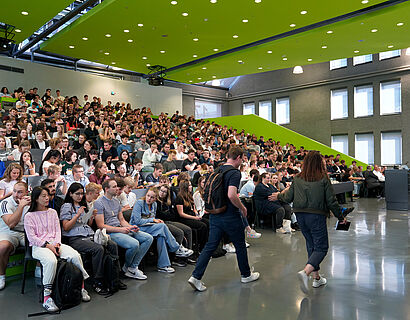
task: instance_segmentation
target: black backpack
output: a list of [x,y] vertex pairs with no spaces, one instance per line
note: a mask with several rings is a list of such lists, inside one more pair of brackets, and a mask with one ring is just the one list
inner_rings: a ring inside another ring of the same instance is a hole
[[205,204],[205,212],[212,214],[217,214],[222,213],[226,211],[227,203],[227,195],[224,189],[224,175],[228,172],[236,169],[231,166],[225,166],[217,169],[206,179],[205,184],[203,197]]
[[112,254],[106,250],[104,258],[104,275],[105,285],[106,287],[109,291],[111,295],[118,291],[119,291],[119,286],[120,278],[119,280],[120,268],[119,257],[115,255]]
[[57,269],[53,285],[52,296],[55,303],[61,310],[70,308],[80,304],[82,300],[82,296],[81,291],[82,291],[83,275],[79,268],[70,262],[64,259],[58,259]]

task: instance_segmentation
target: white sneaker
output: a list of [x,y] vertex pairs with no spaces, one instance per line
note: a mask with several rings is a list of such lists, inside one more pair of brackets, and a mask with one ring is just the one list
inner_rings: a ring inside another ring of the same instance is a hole
[[127,277],[136,279],[141,280],[146,280],[147,278],[147,277],[142,271],[137,268],[139,267],[133,268],[127,268],[126,269],[125,264],[122,269],[125,274]]
[[261,237],[261,233],[256,232],[254,229],[251,229],[251,231],[247,231],[246,233],[248,238],[259,239]]
[[82,288],[81,294],[82,296],[82,301],[84,302],[88,302],[92,299],[91,298],[86,290],[87,289]]
[[43,303],[43,307],[45,308],[47,312],[55,312],[59,311],[59,309],[55,304],[52,298],[50,297],[46,300],[47,301]]
[[291,221],[289,220],[283,220],[283,229],[287,232],[285,233],[290,233],[292,232],[291,225]]
[[0,277],[0,290],[3,290],[5,287],[5,277]]
[[245,241],[246,248],[249,248],[250,246],[250,244],[249,243]]
[[206,290],[207,289],[201,281],[197,279],[192,276],[191,276],[188,281],[188,282],[192,287],[195,290],[202,292]]
[[186,248],[181,245],[180,246],[178,249],[175,253],[176,256],[179,257],[188,257],[192,255],[194,253],[193,250]]
[[226,250],[227,253],[235,253],[236,251],[236,250],[232,243],[228,243],[228,244],[223,245],[223,249]]
[[304,270],[302,270],[298,272],[298,278],[300,282],[300,287],[302,291],[306,294],[308,293],[308,277]]
[[158,272],[170,273],[174,273],[175,271],[175,269],[169,266],[165,267],[159,268],[157,268]]
[[260,275],[260,273],[258,272],[251,272],[250,276],[246,277],[241,277],[241,282],[243,283],[247,283],[255,281],[259,279]]
[[319,287],[327,284],[327,279],[322,276],[320,276],[320,279],[313,279],[312,287],[314,288],[318,288]]
[[276,229],[276,233],[283,234],[289,233],[282,227],[278,229]]

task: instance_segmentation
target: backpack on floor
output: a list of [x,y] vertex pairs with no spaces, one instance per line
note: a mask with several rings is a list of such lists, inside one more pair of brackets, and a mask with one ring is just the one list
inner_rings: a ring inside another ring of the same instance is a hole
[[82,291],[83,275],[79,268],[70,262],[64,259],[58,259],[57,269],[53,285],[52,293],[52,297],[55,303],[61,310],[68,309],[75,306],[80,304],[82,300],[82,296],[81,291]]
[[111,295],[118,291],[119,291],[119,284],[120,280],[119,278],[120,272],[120,268],[119,257],[110,253],[110,252],[106,251],[104,257],[104,279],[106,288],[108,289]]
[[205,212],[212,214],[217,214],[225,212],[227,207],[227,195],[224,189],[224,174],[232,170],[237,170],[230,166],[223,168],[220,167],[213,172],[206,180],[204,190],[203,199],[205,203]]

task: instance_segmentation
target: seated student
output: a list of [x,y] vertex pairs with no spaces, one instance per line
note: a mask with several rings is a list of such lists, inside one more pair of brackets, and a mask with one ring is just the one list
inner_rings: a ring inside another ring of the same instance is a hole
[[48,190],[48,197],[50,202],[49,203],[48,207],[55,210],[59,216],[61,207],[64,203],[64,199],[58,196],[56,196],[56,184],[54,180],[52,179],[47,178],[41,182],[41,186]]
[[129,205],[125,193],[123,192],[126,185],[124,179],[119,177],[113,179],[117,182],[117,189],[116,194],[114,197],[120,204],[122,213],[124,214],[124,212],[132,209]]
[[[35,187],[32,192],[30,208],[24,218],[24,226],[30,246],[32,246],[32,252],[33,258],[38,259],[43,267],[43,275],[44,301],[43,306],[47,311],[52,312],[58,311],[58,308],[51,297],[53,284],[57,265],[57,257],[68,260],[78,267],[82,273],[85,281],[89,276],[83,266],[82,260],[80,254],[75,250],[69,246],[61,243],[61,232],[59,219],[56,211],[48,207],[49,201],[48,190],[43,187]],[[82,300],[86,302],[91,301],[90,297],[84,287],[84,281],[82,291]]]
[[115,178],[123,178],[123,179],[127,177],[127,170],[126,165],[123,161],[119,161],[115,163],[116,173],[114,177]]
[[126,199],[126,205],[127,205],[131,208],[133,208],[137,200],[136,194],[132,192],[135,186],[135,181],[130,177],[126,177],[124,180],[125,185],[123,191],[123,193]]
[[94,173],[89,176],[89,181],[92,182],[102,185],[103,182],[109,179],[108,172],[108,168],[107,164],[103,161],[99,161],[95,166],[95,170]]
[[149,172],[153,172],[155,163],[160,161],[161,159],[161,155],[158,149],[158,146],[156,142],[152,142],[150,148],[144,151],[143,158],[142,156],[143,167],[143,171]]
[[[6,137],[0,136],[0,161],[5,161],[9,160],[13,161],[14,159],[12,155],[11,156],[12,149],[8,148],[7,146]],[[1,130],[2,130],[1,126],[0,129]]]
[[144,180],[141,174],[142,168],[143,167],[141,159],[135,158],[133,161],[133,170],[131,174],[131,177],[135,180],[136,186],[137,187],[142,187],[144,183]]
[[146,181],[148,185],[158,184],[159,183],[159,179],[161,176],[163,171],[163,167],[162,164],[158,163],[154,165],[154,171],[148,175],[147,176],[145,180]]
[[138,226],[132,225],[125,221],[121,209],[119,202],[114,198],[117,193],[117,182],[113,179],[108,179],[103,182],[102,187],[104,191],[104,196],[101,197],[94,202],[94,207],[97,211],[97,215],[95,219],[98,227],[101,229],[105,228],[113,241],[117,243],[118,246],[126,249],[125,262],[122,269],[127,277],[143,280],[147,279],[147,277],[138,267],[142,259],[153,242],[153,236],[139,230]]
[[272,200],[272,194],[278,191],[271,183],[271,174],[266,172],[260,175],[258,184],[256,186],[253,195],[255,202],[256,209],[260,215],[275,215],[276,219],[276,232],[284,234],[287,233],[291,233],[290,225],[291,221],[290,213],[285,210],[282,206],[280,202]]
[[56,150],[50,150],[47,154],[45,158],[43,159],[39,169],[39,175],[47,175],[48,173],[48,167],[54,164],[54,165],[58,165],[61,159],[61,155],[60,151]]
[[91,150],[96,149],[96,147],[93,141],[92,140],[88,140],[86,141],[85,141],[82,147],[78,150],[78,154],[80,159],[86,158],[88,154]]
[[98,152],[96,149],[92,149],[87,155],[86,158],[81,159],[79,163],[84,169],[84,173],[88,175],[94,173],[95,167],[95,166],[99,160],[98,159]]
[[118,153],[116,148],[112,146],[112,140],[110,139],[108,139],[103,142],[103,152],[109,152],[113,160],[117,160],[118,158]]
[[[105,250],[103,246],[94,242],[93,239],[94,232],[91,227],[97,211],[94,208],[91,216],[89,216],[86,199],[84,195],[84,187],[79,183],[74,182],[68,189],[63,206],[61,207],[60,218],[62,222],[62,235],[66,237],[69,246],[81,253],[87,254],[91,254],[92,258],[92,262],[94,281],[93,287],[96,293],[104,295],[110,292],[104,286],[104,252]],[[105,249],[113,255],[118,256],[117,244],[109,239]]]
[[85,197],[87,204],[88,209],[91,210],[91,209],[94,210],[94,208],[93,208],[95,200],[96,200],[100,197],[102,192],[102,186],[94,183],[90,183],[86,185],[85,190]]
[[59,196],[64,197],[67,191],[67,183],[65,178],[61,174],[61,167],[57,165],[51,165],[48,169],[48,173],[46,179],[50,179],[54,181],[56,185],[56,195]]
[[201,251],[205,245],[207,241],[208,237],[208,227],[209,223],[206,219],[202,219],[198,214],[196,210],[192,194],[192,186],[190,181],[184,180],[179,183],[179,191],[177,196],[175,202],[176,209],[179,216],[178,221],[188,226],[192,229],[195,229],[197,233],[199,251]]
[[249,174],[250,175],[250,179],[244,184],[240,190],[240,197],[245,197],[247,198],[252,197],[253,193],[255,189],[255,185],[258,181],[259,177],[259,171],[255,169],[252,169]]
[[132,149],[131,145],[128,144],[128,142],[129,136],[125,134],[123,135],[121,135],[121,144],[118,145],[117,149],[117,153],[120,154],[123,150],[127,150],[128,152],[132,153],[133,150]]
[[134,151],[144,151],[149,149],[150,147],[150,145],[146,142],[146,138],[147,138],[146,134],[141,134],[140,139],[135,145],[135,147]]
[[179,170],[177,169],[175,161],[176,159],[176,151],[174,150],[169,150],[167,159],[165,160],[167,161],[162,162],[163,168],[165,173],[171,176],[171,175],[175,175],[178,174]]
[[75,164],[76,164],[78,156],[77,152],[73,150],[70,150],[66,152],[64,156],[64,162],[63,160],[61,164],[62,166],[62,174],[65,175],[72,173],[72,169]]
[[127,174],[131,174],[133,170],[131,158],[131,154],[127,151],[129,150],[122,150],[119,155],[119,161],[123,161],[124,162],[126,166]]
[[197,170],[199,166],[199,162],[198,161],[195,157],[195,150],[191,149],[188,152],[188,158],[183,161],[182,167],[182,171],[192,171]]
[[20,161],[21,155],[23,152],[30,151],[31,147],[30,142],[28,141],[23,141],[19,144],[18,148],[14,149],[11,153],[12,156],[15,161]]
[[46,135],[44,131],[42,130],[38,130],[35,132],[35,136],[36,138],[30,141],[31,143],[31,148],[34,149],[41,149],[45,150],[48,146],[48,141],[44,140],[46,139]]
[[32,155],[30,151],[25,151],[21,154],[20,161],[20,166],[22,167],[23,171],[23,176],[31,176],[36,175],[35,168],[35,164],[33,160]]
[[12,195],[14,185],[22,179],[23,173],[22,167],[19,164],[15,163],[10,163],[6,169],[4,173],[3,177],[0,181],[0,201]]
[[181,257],[187,257],[193,254],[193,251],[185,248],[175,240],[165,223],[161,220],[155,218],[157,208],[156,199],[156,190],[150,187],[143,199],[138,200],[133,209],[130,223],[139,226],[139,229],[150,234],[157,239],[158,260],[157,265],[157,269],[159,272],[174,273],[175,269],[171,267],[171,263],[168,254],[167,247],[170,252],[175,252],[176,256]]
[[79,150],[83,145],[86,140],[86,136],[85,134],[81,134],[78,136],[78,140],[74,141],[73,144],[73,149],[75,150]]
[[30,204],[30,198],[28,195],[28,185],[24,182],[21,181],[14,184],[12,196],[5,199],[0,203],[0,229],[0,291],[5,287],[5,273],[9,258],[9,256],[13,254],[18,246],[24,246],[24,226],[23,222],[24,216],[27,212]]
[[75,182],[79,183],[84,187],[86,187],[87,184],[89,184],[89,180],[84,174],[84,169],[81,165],[77,164],[75,164],[72,168],[72,174],[67,176],[66,175],[65,181],[66,179],[67,187],[69,188],[71,184]]

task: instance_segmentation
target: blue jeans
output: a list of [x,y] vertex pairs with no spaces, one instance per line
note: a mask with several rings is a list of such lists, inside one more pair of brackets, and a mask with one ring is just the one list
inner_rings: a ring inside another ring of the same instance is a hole
[[250,276],[250,269],[248,261],[247,252],[245,241],[244,228],[244,224],[243,220],[239,214],[224,213],[222,214],[211,214],[210,217],[209,222],[210,227],[208,241],[202,251],[198,259],[195,269],[192,274],[197,279],[201,279],[206,269],[212,254],[218,246],[225,232],[235,247],[236,251],[237,260],[241,275],[244,277]]
[[177,251],[180,245],[177,242],[169,230],[167,226],[163,223],[158,223],[150,226],[140,226],[140,230],[149,234],[157,239],[157,243],[158,259],[157,266],[160,268],[171,266],[171,263],[168,255],[167,244],[171,252]]
[[319,214],[309,213],[305,213],[297,212],[296,215],[299,226],[304,237],[305,237],[308,256],[307,264],[311,265],[315,268],[314,271],[318,271],[320,268],[319,266],[327,254],[329,246],[328,241],[328,237],[326,220],[326,216]]
[[153,241],[153,237],[145,232],[140,231],[136,232],[131,232],[127,234],[119,233],[110,233],[111,240],[117,243],[118,246],[126,249],[125,260],[125,266],[132,268],[138,267],[142,259],[150,247]]

